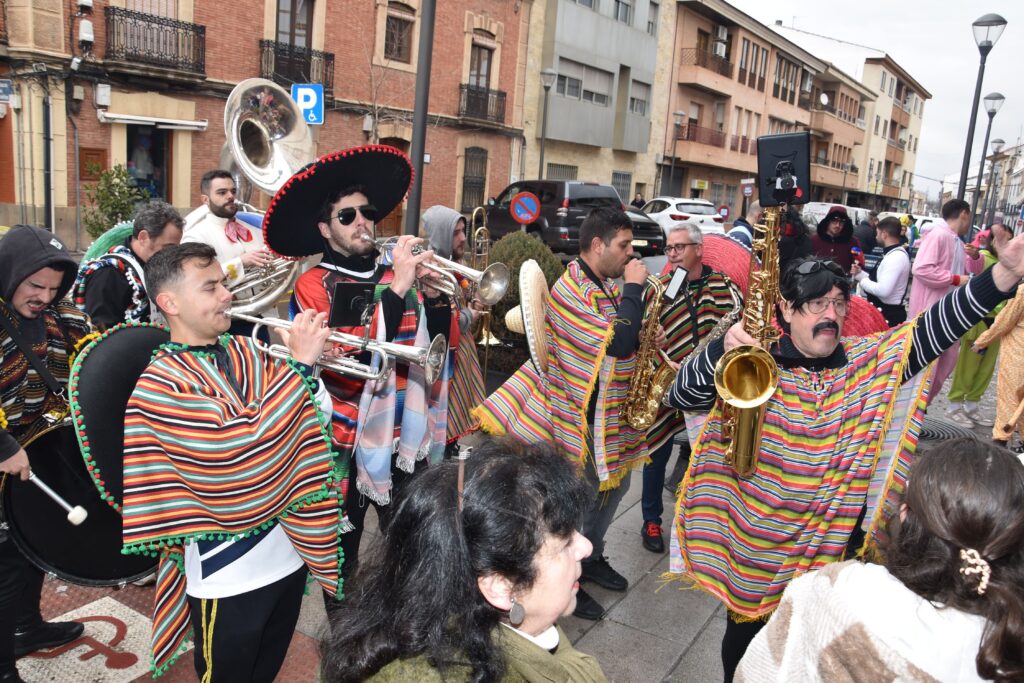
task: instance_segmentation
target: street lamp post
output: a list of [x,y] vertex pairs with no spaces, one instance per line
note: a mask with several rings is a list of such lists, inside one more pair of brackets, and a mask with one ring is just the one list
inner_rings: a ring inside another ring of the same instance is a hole
[[981,56],[975,92],[972,101],[972,108],[957,194],[957,198],[962,200],[965,194],[969,164],[979,104],[979,100],[987,56],[1005,28],[1007,21],[999,15],[990,13],[979,18],[972,25],[973,34]]
[[984,143],[982,147],[982,153],[976,181],[976,186],[974,194],[972,198],[972,224],[976,223],[976,212],[979,205],[981,181],[984,174],[984,167],[991,129],[994,117],[1005,101],[1005,97],[999,93],[991,93],[984,98],[985,108],[988,115],[988,121]]
[[545,154],[546,132],[548,116],[549,102],[549,97],[550,91],[556,80],[558,74],[552,68],[546,68],[541,73],[541,80],[544,91],[544,110],[542,122],[539,162],[538,179],[545,179],[544,164]]
[[674,120],[674,130],[671,154],[670,170],[668,186],[668,192],[663,186],[661,194],[668,195],[673,195],[675,163],[676,159],[676,147],[682,122],[687,113],[680,111],[673,112]]
[[1003,139],[994,139],[991,144],[992,156],[990,173],[985,204],[985,209],[982,214],[982,222],[984,222],[990,211],[992,212],[987,224],[990,225],[994,222],[996,186],[997,166],[1001,158],[1000,153],[1005,143]]

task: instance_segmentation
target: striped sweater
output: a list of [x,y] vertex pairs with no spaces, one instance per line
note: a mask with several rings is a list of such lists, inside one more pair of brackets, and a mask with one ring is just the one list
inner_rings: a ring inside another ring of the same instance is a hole
[[[910,402],[895,456],[887,463],[880,496],[888,505],[902,488],[921,424],[923,386],[916,386],[909,398],[901,399],[901,385],[927,366],[1006,296],[996,288],[988,271],[938,302],[917,320],[867,338],[845,339],[829,359],[799,358],[787,338],[772,350],[779,362],[779,387],[767,405],[758,466],[750,476],[741,478],[724,461],[726,443],[721,437],[721,406],[714,407],[700,437],[679,499],[672,541],[672,573],[684,573],[735,612],[749,618],[762,618],[775,608],[787,583],[797,575],[841,559],[879,472],[884,455],[879,445],[896,425],[893,421],[895,406],[903,400]],[[669,397],[673,407],[705,411],[715,404],[714,368],[725,349],[721,338],[681,368]],[[887,509],[880,505],[878,514],[869,521],[874,529]]]
[[160,350],[140,378],[128,404],[125,421],[123,532],[124,552],[157,556],[159,563],[153,634],[153,666],[158,675],[172,662],[184,644],[189,625],[183,566],[183,544],[204,540],[232,540],[253,535],[279,524],[320,584],[332,594],[338,591],[340,505],[329,438],[314,401],[315,384],[292,362],[279,361],[257,351],[252,339],[224,336],[219,343],[222,349],[200,350],[170,343]]

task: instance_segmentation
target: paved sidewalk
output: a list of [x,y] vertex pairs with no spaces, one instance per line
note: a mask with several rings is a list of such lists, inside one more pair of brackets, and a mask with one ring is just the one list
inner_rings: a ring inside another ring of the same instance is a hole
[[[561,623],[580,650],[596,655],[611,681],[645,683],[656,681],[687,682],[721,681],[719,646],[725,623],[725,612],[719,603],[697,590],[680,590],[677,584],[662,585],[661,575],[668,567],[667,555],[656,555],[642,548],[640,534],[642,517],[640,511],[641,473],[637,470],[606,539],[606,553],[612,565],[629,579],[630,587],[625,593],[614,593],[588,583],[586,589],[609,610],[604,621],[589,622],[570,617]],[[129,586],[121,590],[79,588],[57,579],[47,581],[44,590],[44,617],[49,618],[85,618],[86,636],[63,648],[20,659],[18,668],[26,681],[78,682],[83,681],[125,682],[149,680],[148,659],[149,617],[154,589]],[[325,619],[320,595],[308,595],[279,681],[311,683],[317,680],[316,640]],[[160,680],[175,683],[196,680],[190,651]],[[947,386],[928,413],[938,419],[948,409]],[[994,415],[994,381],[982,402],[983,409]],[[368,530],[364,537],[364,548],[376,541],[375,520],[367,519]],[[674,506],[671,494],[662,492],[667,512]],[[990,429],[975,429],[978,438],[990,439]]]

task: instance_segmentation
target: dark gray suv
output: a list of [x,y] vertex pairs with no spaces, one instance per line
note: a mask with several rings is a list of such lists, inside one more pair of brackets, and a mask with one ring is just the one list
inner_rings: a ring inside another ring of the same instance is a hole
[[[664,248],[664,234],[659,225],[640,210],[625,206],[614,187],[610,185],[580,181],[528,180],[511,184],[489,203],[487,210],[487,224],[493,241],[513,231],[522,230],[536,235],[546,243],[553,252],[571,257],[579,254],[579,227],[586,215],[595,208],[616,208],[626,210],[633,224],[633,250],[643,256],[661,255]],[[522,192],[531,192],[540,199],[540,214],[534,223],[522,225],[513,219],[510,211],[512,198]]]

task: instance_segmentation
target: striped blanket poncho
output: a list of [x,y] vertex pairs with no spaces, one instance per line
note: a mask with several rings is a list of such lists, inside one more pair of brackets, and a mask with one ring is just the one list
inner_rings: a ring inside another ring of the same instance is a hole
[[777,607],[784,589],[793,577],[842,559],[862,509],[870,507],[865,524],[873,532],[903,488],[921,424],[923,405],[920,377],[901,392],[901,378],[909,357],[914,323],[909,323],[879,335],[843,340],[847,361],[842,367],[817,371],[779,366],[779,386],[767,405],[758,464],[751,476],[741,478],[724,462],[725,444],[721,436],[721,402],[716,404],[702,430],[678,501],[671,545],[671,576],[685,573],[701,588],[722,600],[732,612],[750,619],[764,618]]
[[[619,418],[635,365],[635,354],[623,359],[608,358],[605,352],[615,332],[611,322],[615,317],[619,293],[614,283],[606,282],[604,290],[587,277],[578,261],[573,261],[551,289],[546,316],[546,334],[550,359],[547,375],[541,376],[529,361],[473,413],[487,433],[508,433],[525,442],[553,441],[581,471],[588,457],[594,458],[601,490],[614,489],[632,468],[647,461],[645,433],[636,431]],[[588,423],[588,407],[594,391],[598,392],[593,426]],[[587,452],[587,438],[593,435],[594,454]]]
[[[672,361],[681,362],[716,326],[721,319],[733,310],[734,300],[742,302],[743,298],[739,288],[724,274],[705,267],[699,279],[687,282],[685,290],[681,290],[672,302],[664,302],[659,318],[662,327],[666,330],[668,345],[665,351]],[[662,406],[647,433],[647,449],[653,453],[681,430],[685,428],[683,412],[674,408]],[[661,283],[667,286],[673,277],[670,272],[660,276]]]
[[163,346],[139,380],[129,402],[125,422],[123,532],[124,552],[159,556],[153,630],[153,668],[158,676],[176,659],[188,635],[190,618],[185,595],[184,545],[195,540],[242,538],[280,524],[315,578],[331,595],[339,592],[339,523],[341,502],[337,494],[330,441],[314,398],[316,385],[293,365],[259,353],[249,338],[223,336],[220,341],[235,382],[218,365],[214,351],[193,350],[174,343]]

